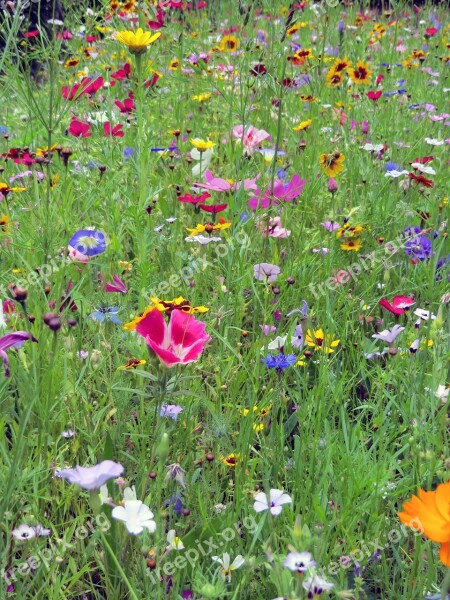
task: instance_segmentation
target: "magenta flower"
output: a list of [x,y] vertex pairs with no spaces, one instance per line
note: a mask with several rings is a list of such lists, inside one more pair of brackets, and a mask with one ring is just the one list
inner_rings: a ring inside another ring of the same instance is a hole
[[121,279],[116,275],[114,275],[113,278],[114,283],[106,283],[105,287],[105,291],[108,292],[117,292],[125,294],[128,293],[128,289]]
[[92,134],[90,131],[90,124],[79,120],[75,117],[73,117],[70,124],[68,132],[75,137],[82,138],[90,137]]
[[93,490],[98,489],[110,479],[118,477],[125,471],[123,466],[110,460],[106,460],[94,466],[85,468],[78,466],[74,469],[64,469],[54,474],[58,477],[66,479],[69,483],[73,483],[86,490]]
[[282,180],[275,179],[274,183],[273,190],[267,189],[261,195],[250,198],[248,205],[252,210],[256,210],[259,208],[267,209],[270,205],[277,205],[281,202],[286,202],[291,201],[298,197],[304,189],[306,181],[301,179],[299,175],[295,173],[289,183],[286,183]]
[[158,357],[164,366],[170,368],[178,364],[185,364],[196,361],[204,350],[205,344],[212,339],[206,332],[205,324],[197,320],[191,315],[179,310],[173,310],[168,325],[159,309],[155,309],[147,313],[136,326],[136,332],[142,336]]
[[214,177],[211,171],[206,170],[204,176],[206,180],[206,184],[195,182],[193,186],[211,191],[225,192],[236,191],[242,187],[246,190],[250,190],[259,191],[256,182],[260,178],[260,173],[253,179],[245,179],[242,181],[234,182],[221,178]]
[[9,360],[6,351],[11,348],[15,349],[19,349],[28,339],[34,342],[38,342],[29,332],[23,331],[19,331],[12,333],[8,334],[0,338],[0,357],[2,358],[6,377],[10,377],[9,364]]

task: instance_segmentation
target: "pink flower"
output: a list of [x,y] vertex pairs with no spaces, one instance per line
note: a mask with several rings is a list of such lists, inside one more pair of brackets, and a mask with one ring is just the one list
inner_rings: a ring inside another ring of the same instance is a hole
[[129,292],[127,287],[120,278],[116,275],[114,275],[113,278],[114,283],[106,283],[105,287],[105,291],[108,292],[117,292],[125,294]]
[[90,131],[90,124],[85,122],[80,121],[75,117],[73,117],[69,127],[69,133],[75,137],[82,138],[90,137],[92,134]]
[[164,366],[170,368],[178,364],[185,364],[196,361],[204,350],[205,344],[212,339],[206,332],[205,324],[196,320],[193,316],[178,310],[173,309],[168,326],[159,310],[153,309],[136,325],[136,332],[142,336],[158,357]]
[[9,364],[9,360],[6,351],[10,349],[17,349],[21,348],[26,341],[30,339],[33,343],[38,341],[28,332],[24,331],[17,331],[6,335],[0,338],[0,358],[2,359],[4,367],[6,377],[10,377]]
[[248,204],[251,209],[255,210],[258,208],[267,208],[271,205],[277,205],[282,201],[284,202],[291,201],[299,196],[305,187],[305,180],[302,180],[298,174],[295,174],[289,183],[286,183],[282,180],[275,180],[272,193],[269,189],[264,190],[263,194],[258,197],[253,197],[249,200]]
[[262,141],[267,140],[271,137],[269,133],[262,129],[260,130],[253,126],[246,127],[246,129],[243,125],[239,125],[233,128],[232,133],[233,137],[239,141],[241,141],[247,154],[252,154],[255,148],[260,145]]
[[398,315],[403,314],[407,310],[415,303],[413,299],[409,297],[403,296],[395,296],[391,303],[386,299],[379,300],[379,304],[393,314]]
[[105,122],[104,125],[104,135],[107,136],[120,137],[124,137],[123,126],[122,124],[117,124],[119,125],[112,126],[110,122]]
[[230,191],[235,191],[239,189],[243,186],[245,190],[258,190],[256,183],[260,176],[259,174],[253,179],[246,179],[242,181],[235,182],[231,182],[225,179],[213,177],[212,171],[206,170],[204,176],[206,180],[206,184],[199,183],[195,182],[193,186],[211,191],[227,192]]
[[286,229],[282,227],[281,219],[278,215],[274,217],[270,217],[268,224],[264,222],[259,223],[259,227],[261,232],[265,237],[267,236],[277,238],[286,238],[291,235],[291,231]]

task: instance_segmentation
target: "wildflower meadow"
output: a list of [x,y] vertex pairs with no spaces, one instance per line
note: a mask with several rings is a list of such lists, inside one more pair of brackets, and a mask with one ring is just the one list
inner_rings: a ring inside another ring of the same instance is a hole
[[331,599],[444,600],[450,597],[450,245],[448,237],[450,162],[450,10],[447,2],[300,0],[80,0],[18,0],[0,2],[0,490],[0,598],[51,600],[294,600]]

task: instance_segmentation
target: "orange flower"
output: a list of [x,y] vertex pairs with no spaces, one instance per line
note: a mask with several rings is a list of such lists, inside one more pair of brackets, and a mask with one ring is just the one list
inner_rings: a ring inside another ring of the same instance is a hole
[[439,485],[435,491],[429,492],[419,489],[418,493],[418,497],[413,495],[410,501],[403,504],[403,512],[397,513],[402,523],[417,530],[421,530],[426,537],[430,540],[441,544],[440,549],[440,559],[446,566],[450,567],[450,481]]

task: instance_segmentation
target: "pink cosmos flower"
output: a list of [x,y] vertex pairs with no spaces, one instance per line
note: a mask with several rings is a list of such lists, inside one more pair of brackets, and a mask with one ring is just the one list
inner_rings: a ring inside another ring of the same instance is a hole
[[298,197],[304,189],[306,181],[301,179],[299,175],[295,173],[289,183],[286,183],[282,180],[275,179],[272,193],[269,189],[264,190],[263,194],[258,197],[252,197],[248,203],[249,207],[253,210],[260,208],[266,209],[270,206],[279,204],[281,202],[286,202],[291,201]]
[[239,189],[243,186],[245,190],[252,190],[259,191],[256,182],[260,178],[260,173],[253,179],[244,179],[243,181],[231,182],[225,179],[213,177],[212,171],[206,170],[204,176],[206,180],[206,184],[198,183],[199,182],[194,183],[194,187],[205,189],[211,191],[227,192],[231,191],[235,191]]
[[206,183],[194,183],[194,186],[197,187],[214,192],[233,192],[240,189],[243,185],[244,190],[253,190],[258,191],[258,187],[255,182],[262,176],[259,174],[253,179],[245,179],[241,181],[232,182],[220,177],[215,177],[208,169],[205,174]]
[[104,81],[103,77],[98,77],[94,80],[89,77],[84,77],[81,81],[70,88],[69,86],[63,86],[62,90],[62,94],[65,99],[71,101],[71,100],[80,98],[84,94],[91,96],[98,90],[103,87]]
[[233,136],[236,140],[241,141],[247,154],[249,155],[253,154],[254,149],[260,145],[262,141],[267,140],[271,137],[269,133],[262,129],[260,130],[253,126],[245,127],[242,125],[238,125],[233,128],[232,133]]
[[263,221],[258,224],[260,230],[264,237],[268,237],[279,238],[286,238],[291,235],[291,231],[286,229],[287,228],[282,227],[281,220],[279,216],[269,217],[269,224]]
[[173,309],[168,326],[160,310],[153,309],[136,325],[136,332],[142,336],[158,357],[164,366],[170,368],[178,364],[185,364],[196,361],[204,350],[205,344],[212,339],[206,332],[205,324],[196,320],[193,316],[178,310]]

